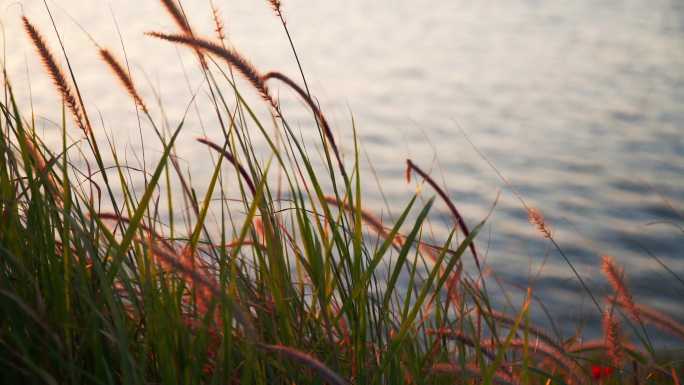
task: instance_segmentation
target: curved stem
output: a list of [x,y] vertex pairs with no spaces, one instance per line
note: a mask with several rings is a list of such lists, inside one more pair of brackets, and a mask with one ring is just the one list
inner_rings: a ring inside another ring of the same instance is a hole
[[[417,166],[409,159],[407,159],[407,176],[410,177],[410,171],[412,170],[419,174],[437,192],[444,201],[448,207],[465,237],[469,236],[470,232],[463,218],[453,203],[449,198],[444,190],[438,185],[435,182],[430,176]],[[474,258],[475,263],[479,271],[481,272],[481,268],[478,256],[474,242],[471,242],[470,246],[469,246]]]

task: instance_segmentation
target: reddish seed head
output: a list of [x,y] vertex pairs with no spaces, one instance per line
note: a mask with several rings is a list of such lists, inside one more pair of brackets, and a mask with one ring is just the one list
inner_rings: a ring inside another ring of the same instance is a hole
[[270,3],[274,11],[279,15],[280,15],[281,9],[281,4],[280,0],[269,0]]

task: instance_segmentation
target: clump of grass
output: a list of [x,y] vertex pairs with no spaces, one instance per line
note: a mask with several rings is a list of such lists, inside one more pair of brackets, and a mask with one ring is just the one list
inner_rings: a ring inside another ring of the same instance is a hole
[[[207,107],[222,125],[223,143],[201,138],[197,147],[221,155],[208,163],[208,182],[198,183],[181,169],[174,155],[177,138],[184,133],[185,119],[170,133],[162,133],[127,71],[108,50],[99,48],[100,57],[149,120],[143,128],[154,131],[161,150],[151,169],[124,164],[113,145],[109,154],[100,153],[93,131],[89,133],[92,155],[79,154],[78,144],[69,143],[68,125],[62,121],[62,146],[55,151],[42,144],[30,120],[23,120],[7,78],[3,86],[8,99],[0,104],[0,383],[136,384],[141,383],[384,384],[499,383],[513,384],[590,383],[591,365],[609,365],[617,369],[602,383],[679,381],[675,364],[661,361],[647,343],[632,343],[628,335],[618,331],[620,308],[637,315],[630,320],[649,323],[684,338],[684,329],[675,321],[634,301],[615,262],[605,259],[603,268],[618,294],[609,298],[604,339],[582,343],[581,336],[555,337],[529,321],[531,289],[517,310],[504,312],[496,307],[487,287],[474,240],[487,219],[470,228],[443,187],[409,159],[406,176],[416,173],[436,191],[455,219],[449,236],[438,244],[429,244],[423,237],[435,198],[418,208],[415,194],[392,223],[384,222],[364,205],[357,145],[348,175],[329,123],[309,92],[278,71],[262,73],[234,49],[224,47],[221,31],[217,41],[197,37],[175,1],[161,1],[183,34],[150,33],[155,37],[189,47],[201,55],[218,57],[224,62],[200,63],[211,95]],[[320,131],[328,163],[334,155],[339,167],[317,168],[265,84],[272,79],[281,81],[306,102]],[[87,115],[36,28],[24,18],[24,27],[78,127],[85,131]],[[239,72],[277,114],[273,129],[287,140],[276,142],[223,67],[226,63]],[[251,145],[257,135],[265,138],[271,157],[265,162]],[[462,257],[469,249],[479,270],[473,279],[463,267]],[[283,199],[272,176],[278,170],[288,199]],[[146,184],[138,190],[131,181],[136,171],[144,175]],[[90,155],[97,160],[93,169],[80,170],[78,164],[90,165]],[[270,2],[283,21],[280,2]],[[104,190],[112,192],[109,203],[101,197]],[[645,333],[631,336],[648,342]],[[333,182],[329,192],[323,178]],[[532,222],[545,229],[538,217]],[[464,238],[455,241],[457,230]]]

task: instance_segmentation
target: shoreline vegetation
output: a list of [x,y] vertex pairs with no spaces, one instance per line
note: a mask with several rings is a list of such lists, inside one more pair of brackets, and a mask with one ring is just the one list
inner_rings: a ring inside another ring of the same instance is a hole
[[[196,138],[213,159],[208,186],[195,186],[176,158],[176,139],[183,133],[184,121],[170,131],[153,117],[126,65],[112,50],[95,44],[103,63],[133,100],[149,141],[158,140],[163,150],[153,169],[141,169],[121,161],[110,141],[108,150],[96,138],[97,129],[91,121],[57,26],[49,40],[27,14],[21,17],[27,37],[62,100],[61,148],[52,151],[35,132],[35,116],[21,117],[10,78],[4,72],[0,148],[0,383],[141,384],[594,384],[680,384],[683,365],[680,357],[669,357],[650,340],[656,330],[684,344],[684,325],[631,296],[626,273],[608,256],[602,257],[601,269],[614,291],[605,298],[591,292],[561,248],[541,213],[521,200],[531,223],[567,263],[602,319],[603,337],[587,341],[581,334],[560,336],[531,323],[534,293],[529,287],[513,313],[495,309],[476,239],[486,220],[469,225],[447,193],[413,160],[407,160],[406,181],[422,186],[423,201],[417,192],[388,224],[363,205],[357,138],[351,158],[343,158],[330,125],[308,86],[279,0],[268,1],[280,23],[301,72],[294,78],[277,71],[260,71],[227,42],[220,14],[212,5],[215,37],[197,36],[178,2],[161,0],[160,7],[177,25],[174,32],[149,31],[146,37],[194,51],[213,104],[204,108],[215,114],[225,141]],[[270,88],[277,84],[296,94],[310,110],[320,136],[325,166],[320,170],[313,162]],[[425,224],[434,205],[446,205],[453,221],[450,235],[439,245],[424,241]],[[273,119],[262,122],[241,93],[258,93]],[[252,142],[257,134],[265,140],[272,155],[266,163],[257,157]],[[134,189],[132,173],[144,178],[144,191]],[[219,218],[220,231],[211,231],[208,218]],[[477,270],[464,269],[463,259],[472,258]],[[673,284],[684,284],[673,271]],[[80,135],[78,143],[70,142],[71,135]]]

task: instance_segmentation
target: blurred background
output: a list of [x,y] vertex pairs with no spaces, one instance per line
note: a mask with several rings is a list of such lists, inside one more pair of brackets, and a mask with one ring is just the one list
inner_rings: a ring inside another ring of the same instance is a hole
[[[315,1],[285,0],[282,8],[310,87],[330,121],[350,165],[353,158],[352,117],[362,146],[367,208],[390,222],[416,189],[404,181],[405,158],[410,158],[443,184],[471,227],[485,217],[500,191],[502,195],[478,243],[495,277],[506,290],[532,284],[563,329],[572,331],[580,321],[593,325],[592,306],[566,264],[527,220],[527,214],[517,197],[478,151],[485,155],[527,202],[544,213],[556,239],[593,290],[603,294],[609,289],[600,272],[600,255],[610,254],[623,266],[636,299],[647,303],[684,322],[684,285],[672,275],[684,276],[684,4],[678,0],[584,0],[549,2],[530,0],[377,0]],[[172,32],[177,30],[157,0],[61,0],[49,3],[90,112],[103,136],[112,135],[119,149],[133,162],[143,147],[134,106],[100,61],[88,35],[123,58],[122,41],[135,78],[154,115],[174,126],[181,120],[193,93],[198,93],[198,104],[190,109],[178,154],[198,185],[208,171],[206,149],[193,140],[204,135],[221,140],[193,52],[142,35],[149,30]],[[59,99],[25,35],[19,20],[22,11],[39,26],[57,53],[57,41],[42,0],[0,1],[4,34],[4,63],[26,114],[35,113],[39,132],[48,142],[59,140]],[[262,70],[276,69],[301,79],[282,26],[266,0],[215,0],[230,43]],[[310,113],[296,97],[284,89],[279,94],[288,118],[299,131],[313,154],[322,152]],[[192,0],[183,3],[192,27],[201,35],[215,36],[210,2]],[[440,242],[452,224],[442,203],[436,205],[431,237]],[[248,87],[241,87],[263,117],[269,112]],[[147,140],[148,164],[152,164],[160,146]],[[433,193],[424,187],[425,199]]]

